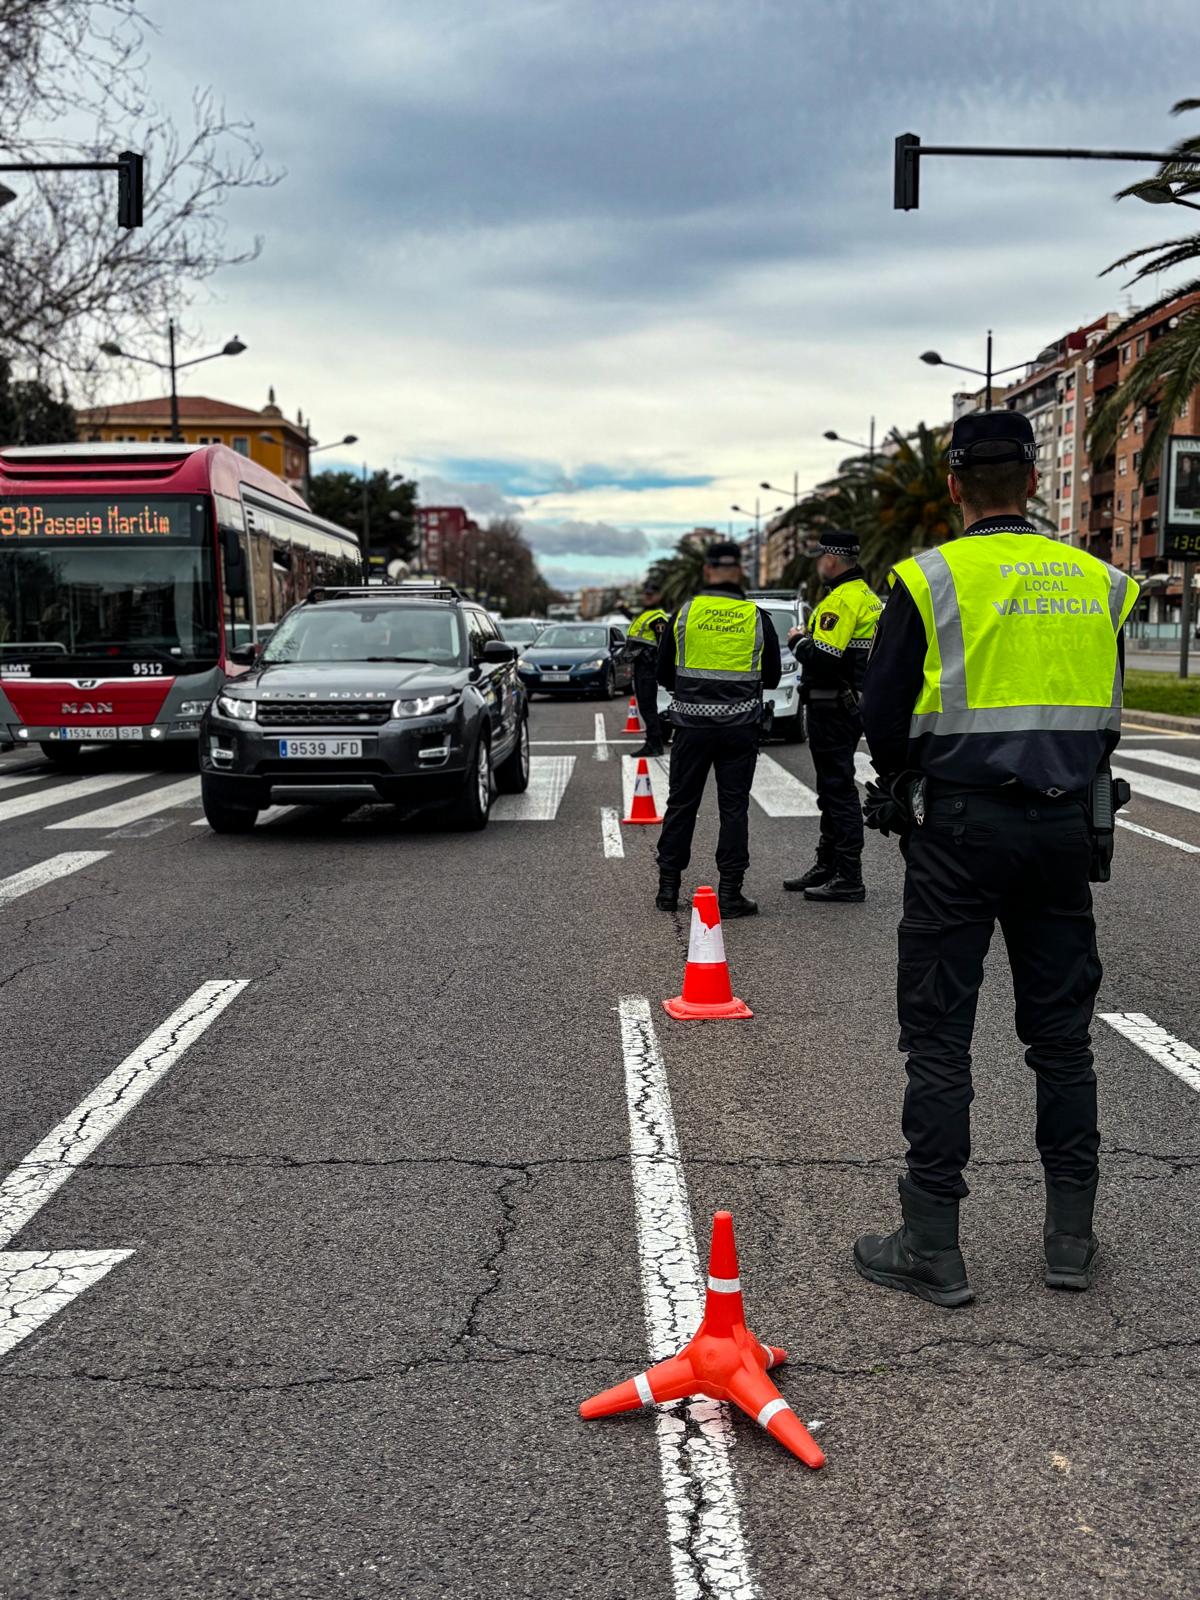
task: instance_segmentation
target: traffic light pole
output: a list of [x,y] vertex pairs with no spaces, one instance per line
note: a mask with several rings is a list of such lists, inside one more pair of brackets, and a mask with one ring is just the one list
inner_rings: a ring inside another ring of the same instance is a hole
[[0,172],[39,172],[114,171],[118,173],[118,225],[128,229],[141,227],[143,220],[144,176],[144,157],[134,152],[121,152],[116,161],[106,162],[25,162],[0,164]]
[[909,211],[919,208],[920,160],[928,156],[946,156],[976,158],[1014,158],[1150,162],[1156,164],[1185,162],[1189,159],[1176,153],[1068,148],[946,146],[925,146],[917,134],[905,133],[896,137],[894,151],[894,209]]

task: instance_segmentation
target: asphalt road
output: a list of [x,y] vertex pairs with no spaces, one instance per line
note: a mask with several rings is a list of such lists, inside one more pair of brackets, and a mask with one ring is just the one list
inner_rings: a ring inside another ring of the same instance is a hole
[[[772,744],[752,817],[752,891],[764,914],[725,929],[735,988],[755,1009],[752,1023],[674,1024],[659,1003],[680,990],[689,922],[653,910],[655,828],[619,829],[621,855],[606,854],[603,812],[622,806],[622,745],[594,743],[595,706],[535,704],[536,799],[473,837],[399,824],[381,807],[333,823],[295,809],[236,839],[208,834],[187,774],[90,765],[81,778],[49,776],[34,759],[0,757],[0,1340],[0,1592],[17,1598],[566,1597],[681,1600],[685,1596],[1192,1596],[1200,1590],[1200,1230],[1200,1027],[1194,978],[1200,851],[1200,741],[1134,727],[1121,755],[1136,784],[1111,884],[1097,891],[1106,974],[1096,1029],[1103,1112],[1102,1272],[1088,1296],[1052,1295],[1040,1283],[1041,1176],[1032,1140],[1033,1084],[1013,1035],[1003,950],[991,963],[977,1026],[974,1158],[962,1237],[978,1299],[957,1313],[871,1288],[850,1267],[852,1237],[894,1220],[902,1075],[892,1008],[901,862],[891,842],[869,838],[865,906],[815,907],[781,891],[815,841],[807,750]],[[712,1210],[733,1209],[751,1327],[791,1353],[778,1385],[828,1453],[824,1471],[810,1473],[749,1420],[701,1410],[580,1422],[578,1401],[648,1364],[643,1265],[661,1245],[646,1194],[666,1175],[661,1227],[684,1220],[673,1313],[694,1293],[693,1231],[703,1260]],[[679,1150],[631,1151],[629,1019],[642,996]],[[712,806],[703,813],[689,886],[711,880]],[[614,741],[625,709],[612,704],[603,719]]]

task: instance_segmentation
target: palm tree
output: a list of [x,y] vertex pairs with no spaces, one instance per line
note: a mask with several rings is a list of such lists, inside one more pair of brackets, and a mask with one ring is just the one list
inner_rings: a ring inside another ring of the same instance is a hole
[[689,535],[679,539],[674,553],[653,563],[647,574],[647,586],[661,591],[663,608],[673,612],[699,591],[703,582],[704,548],[698,541]]
[[895,428],[889,437],[893,448],[877,462],[873,483],[877,507],[874,523],[863,543],[862,563],[870,580],[880,582],[891,567],[917,550],[934,547],[954,535],[959,525],[956,509],[948,493],[946,455],[950,435],[946,429],[931,429],[922,422],[907,437]]
[[[1087,438],[1093,461],[1102,461],[1113,449],[1123,417],[1155,398],[1159,404],[1158,414],[1145,440],[1139,471],[1141,483],[1157,477],[1159,462],[1174,420],[1200,382],[1200,317],[1194,308],[1180,316],[1177,325],[1155,342],[1093,416]],[[1188,196],[1200,197],[1200,136],[1180,141],[1154,178],[1140,181],[1119,192],[1117,198],[1133,195],[1160,201],[1169,197],[1195,204]],[[1130,251],[1105,270],[1109,273],[1136,261],[1140,263],[1129,284],[1200,259],[1200,232]],[[1111,331],[1101,348],[1110,348],[1133,322],[1146,315],[1142,310]],[[1200,108],[1200,99],[1187,99],[1172,106],[1172,115]],[[1200,279],[1195,279],[1173,292],[1171,298],[1200,291]]]

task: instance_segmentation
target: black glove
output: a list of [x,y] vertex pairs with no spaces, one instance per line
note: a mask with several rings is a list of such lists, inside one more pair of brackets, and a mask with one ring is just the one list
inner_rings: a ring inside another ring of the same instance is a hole
[[878,831],[886,837],[893,833],[900,834],[910,831],[912,825],[911,792],[914,774],[908,772],[897,775],[881,777],[867,784],[863,804],[864,821],[867,827]]
[[811,633],[803,632],[792,643],[792,651],[797,660],[803,665],[816,651],[816,641]]

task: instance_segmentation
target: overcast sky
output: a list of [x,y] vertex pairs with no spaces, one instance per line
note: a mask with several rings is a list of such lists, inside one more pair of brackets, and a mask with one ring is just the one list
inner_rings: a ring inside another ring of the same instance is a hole
[[462,501],[480,514],[517,509],[550,579],[566,585],[634,575],[692,525],[727,525],[732,502],[753,508],[759,480],[803,488],[826,476],[839,457],[824,428],[862,439],[873,413],[880,429],[946,419],[953,382],[915,359],[926,348],[980,365],[985,328],[995,326],[999,366],[1025,359],[1064,331],[1125,303],[1119,279],[1097,276],[1123,250],[1188,230],[1192,214],[1109,198],[1140,169],[1096,164],[928,161],[918,213],[891,211],[892,138],[907,129],[932,142],[1161,147],[1200,125],[1200,116],[1172,120],[1169,105],[1200,92],[1200,7],[1192,0],[1003,0],[339,0],[206,0],[202,7],[147,0],[159,29],[150,42],[153,85],[183,117],[194,85],[213,85],[232,112],[252,119],[269,160],[288,169],[278,188],[237,199],[228,212],[233,240],[264,234],[262,258],[217,277],[188,317],[204,348],[237,332],[250,347],[241,358],[193,373],[186,388],[261,406],[271,383],[289,416],[302,408],[324,440],[355,432],[362,442],[324,464],[388,466],[420,477],[424,502]]

